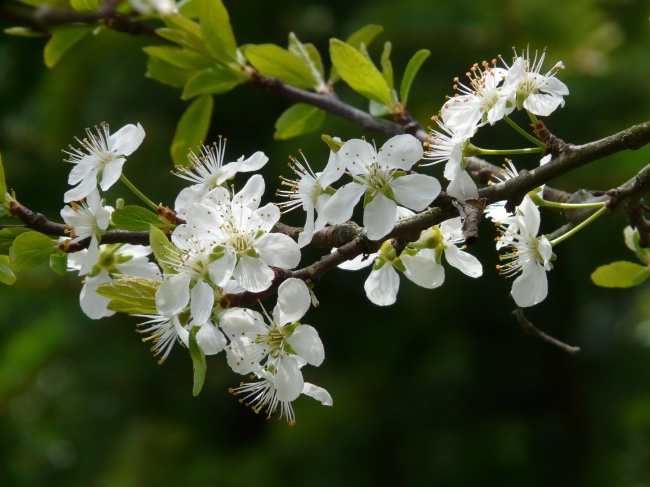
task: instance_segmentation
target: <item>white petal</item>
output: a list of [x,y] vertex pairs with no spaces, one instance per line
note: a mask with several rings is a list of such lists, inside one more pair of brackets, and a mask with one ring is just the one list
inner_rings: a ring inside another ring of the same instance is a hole
[[278,289],[278,300],[273,312],[274,321],[281,326],[298,321],[302,318],[309,308],[311,304],[311,297],[307,286],[301,279],[290,278],[283,282]]
[[94,172],[90,175],[75,187],[67,191],[64,195],[64,202],[68,203],[72,201],[79,201],[84,198],[94,190],[96,189],[97,182],[96,171],[92,171]]
[[372,201],[366,206],[363,217],[363,223],[367,230],[367,237],[371,240],[378,240],[386,235],[394,228],[397,217],[397,206],[396,202],[388,198],[379,192]]
[[293,334],[288,340],[288,342],[302,359],[306,360],[310,365],[317,366],[321,365],[325,357],[324,348],[321,340],[316,329],[309,325],[301,325],[296,328]]
[[209,264],[208,269],[210,279],[216,286],[224,286],[231,278],[237,262],[235,252],[226,250],[223,256]]
[[278,362],[278,369],[273,381],[277,391],[277,398],[281,401],[292,401],[299,397],[304,385],[304,381],[297,362],[294,358],[284,355]]
[[235,201],[242,205],[254,210],[258,208],[260,204],[262,196],[265,190],[265,183],[264,179],[261,175],[257,174],[250,177],[242,189],[237,193],[233,199]]
[[443,266],[439,265],[431,258],[427,258],[426,253],[423,255],[410,256],[405,254],[400,258],[406,269],[405,274],[408,279],[420,286],[428,289],[432,289],[440,286],[444,283],[445,274]]
[[330,151],[330,155],[326,166],[322,172],[320,176],[320,180],[323,188],[326,188],[336,181],[340,179],[344,173],[345,165],[343,161],[342,162],[339,154],[332,151]]
[[276,204],[270,203],[263,207],[255,210],[255,216],[260,220],[254,224],[256,224],[258,229],[266,232],[270,232],[275,224],[279,221],[281,214],[280,210]]
[[83,312],[91,319],[99,319],[103,317],[107,317],[116,313],[107,309],[110,299],[99,295],[96,291],[99,285],[113,281],[107,271],[103,270],[95,276],[86,278],[80,294],[80,305]]
[[161,278],[161,274],[160,270],[156,264],[152,262],[149,262],[147,258],[142,257],[132,259],[124,263],[115,264],[116,270],[121,274],[122,274],[160,280]]
[[463,201],[467,199],[474,199],[478,198],[478,190],[476,185],[469,174],[464,170],[459,168],[454,178],[447,187],[447,193],[451,196],[459,200]]
[[108,190],[120,177],[122,172],[122,168],[127,159],[121,158],[116,158],[107,163],[104,168],[101,175],[101,179],[100,186],[103,191]]
[[220,325],[230,339],[234,339],[239,336],[246,336],[254,340],[259,335],[267,334],[268,331],[264,321],[264,317],[256,311],[244,308],[230,308],[221,315],[220,321]]
[[317,400],[322,404],[328,406],[333,406],[333,401],[331,395],[324,389],[320,387],[314,385],[310,383],[305,382],[303,388],[302,393],[313,398]]
[[378,270],[373,270],[368,278],[365,282],[364,286],[368,299],[375,304],[381,306],[387,306],[395,303],[397,294],[399,287],[399,276],[391,264],[388,263]]
[[144,130],[138,122],[137,126],[130,124],[125,126],[110,136],[108,143],[109,150],[119,155],[127,156],[133,153],[141,144],[145,136]]
[[291,269],[297,266],[300,261],[301,254],[299,245],[292,239],[286,235],[277,233],[268,233],[263,235],[255,241],[254,248],[258,252],[260,259],[268,265],[278,267],[285,269]]
[[183,310],[189,301],[190,297],[189,285],[191,280],[191,276],[184,274],[176,274],[163,281],[156,292],[156,306],[159,313],[164,316],[171,316],[176,314]]
[[202,198],[204,189],[201,185],[193,185],[183,189],[178,195],[176,199],[174,208],[177,213],[184,214],[188,210],[191,205],[195,203],[202,202]]
[[516,278],[513,284],[511,293],[517,305],[521,307],[525,307],[532,306],[539,303],[544,300],[547,295],[548,287],[546,272],[542,266],[532,260],[523,265],[521,275]]
[[360,139],[351,139],[344,144],[339,150],[338,155],[343,166],[346,167],[351,174],[355,175],[366,171],[366,166],[373,164],[376,160],[377,155],[373,146],[364,140]]
[[199,279],[192,289],[190,304],[191,315],[196,324],[201,324],[206,322],[211,316],[214,303],[214,293],[212,287],[202,279]]
[[251,292],[260,292],[266,290],[271,284],[275,274],[261,259],[245,255],[243,255],[234,270],[233,276],[244,289]]
[[[373,263],[375,259],[378,255],[378,253],[368,254],[367,258],[363,254],[356,257],[351,260],[344,262],[338,265],[339,268],[346,270],[358,270],[367,267]],[[335,252],[339,249],[334,248],[331,253]]]
[[75,185],[84,179],[90,177],[91,173],[95,172],[95,180],[96,178],[97,168],[93,164],[94,158],[91,156],[84,156],[72,169],[69,175],[68,182],[69,185]]
[[79,271],[79,275],[84,275],[90,273],[98,262],[100,257],[99,250],[99,244],[96,235],[92,235],[91,240],[87,249],[87,253],[84,255],[80,270]]
[[450,243],[444,250],[445,256],[450,265],[451,265],[470,277],[476,278],[482,275],[482,266],[480,262],[476,257],[461,250],[452,243]]
[[416,211],[424,210],[437,197],[441,190],[440,184],[436,178],[430,176],[419,174],[410,174],[396,179],[391,182],[390,186],[394,193],[396,202],[406,207]]
[[239,161],[238,172],[247,172],[256,171],[260,169],[268,162],[269,158],[262,152],[258,151],[248,158],[240,162]]
[[422,143],[412,135],[408,134],[394,136],[388,140],[382,147],[378,153],[378,162],[382,167],[387,166],[391,168],[396,168],[405,170],[409,170],[415,163],[422,159],[424,153]]
[[328,221],[333,224],[343,223],[351,217],[355,206],[359,198],[364,194],[366,190],[365,186],[360,185],[356,183],[350,183],[340,188],[329,200],[323,208],[323,214]]
[[198,344],[206,355],[213,355],[223,350],[227,343],[226,339],[222,332],[209,322],[202,325],[196,336]]

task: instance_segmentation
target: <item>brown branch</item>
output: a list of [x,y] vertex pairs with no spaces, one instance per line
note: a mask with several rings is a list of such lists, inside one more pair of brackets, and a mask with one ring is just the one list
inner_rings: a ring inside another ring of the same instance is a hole
[[581,351],[579,347],[571,346],[543,332],[534,326],[525,316],[521,307],[517,307],[512,313],[515,315],[518,321],[522,326],[525,332],[529,333],[542,340],[570,354],[576,354]]

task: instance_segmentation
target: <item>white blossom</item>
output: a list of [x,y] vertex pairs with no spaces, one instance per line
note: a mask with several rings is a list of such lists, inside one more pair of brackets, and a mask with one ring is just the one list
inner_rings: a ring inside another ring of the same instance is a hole
[[102,123],[96,128],[97,136],[86,128],[87,138],[82,140],[76,139],[81,146],[81,149],[69,147],[70,151],[64,151],[71,157],[67,160],[75,165],[69,175],[68,184],[77,186],[66,192],[64,196],[64,202],[79,201],[86,197],[97,188],[98,183],[103,191],[108,190],[121,176],[122,168],[127,156],[131,155],[140,145],[144,139],[145,133],[141,125],[126,125],[111,136],[108,124]]

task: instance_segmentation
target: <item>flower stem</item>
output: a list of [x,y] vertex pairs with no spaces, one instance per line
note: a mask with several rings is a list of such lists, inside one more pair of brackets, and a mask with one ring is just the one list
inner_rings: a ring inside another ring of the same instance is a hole
[[158,206],[149,199],[141,192],[122,174],[120,177],[120,180],[138,197],[145,203],[155,211],[158,211]]
[[539,122],[535,115],[531,112],[527,110],[528,115],[533,125],[537,126],[539,123]]
[[533,191],[527,195],[539,206],[543,206],[551,208],[570,210],[587,209],[600,208],[604,206],[606,202],[580,203],[562,203],[550,201],[544,199],[539,196]]
[[544,151],[544,147],[540,147],[528,148],[505,150],[497,149],[483,149],[478,147],[474,147],[474,153],[481,155],[516,155],[521,154],[540,153]]
[[518,125],[508,116],[504,116],[504,120],[515,130],[530,141],[541,148],[545,148],[547,144],[545,144],[536,138],[532,135],[528,133]]
[[550,242],[551,246],[555,246],[568,238],[595,220],[603,214],[609,209],[604,206],[601,208],[588,218],[572,229],[563,235]]

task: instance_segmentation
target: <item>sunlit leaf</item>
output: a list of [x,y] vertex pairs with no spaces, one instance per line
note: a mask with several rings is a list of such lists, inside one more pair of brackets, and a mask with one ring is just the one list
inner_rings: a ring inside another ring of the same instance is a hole
[[415,77],[426,59],[430,56],[431,52],[429,50],[423,49],[415,53],[408,63],[403,76],[400,87],[400,101],[404,107],[406,107],[410,90]]
[[16,237],[21,234],[31,231],[27,228],[23,227],[7,227],[9,228],[0,229],[0,254],[8,255],[10,247],[11,247]]
[[[378,35],[383,31],[383,26],[370,24],[361,28],[353,33],[346,39],[346,43],[358,50],[362,45],[369,46],[376,37]],[[340,76],[335,66],[332,66],[329,79],[329,83],[334,84],[340,80]]]
[[190,330],[189,337],[189,350],[193,365],[193,369],[194,373],[193,378],[193,396],[196,396],[200,393],[204,383],[206,374],[207,366],[205,355],[197,341],[196,336],[201,327],[195,326]]
[[0,255],[0,282],[9,285],[13,285],[16,281],[16,277],[12,270],[10,265],[10,261],[9,257],[4,255]]
[[210,124],[213,107],[213,99],[211,95],[202,95],[192,102],[179,121],[170,151],[173,162],[177,165],[188,165],[187,155],[190,148],[200,145],[206,138]]
[[162,281],[142,277],[123,275],[116,275],[112,281],[99,285],[96,291],[98,294],[112,300],[107,307],[112,311],[121,312],[125,312],[131,314],[156,314],[157,310],[155,300],[155,294]]
[[293,86],[304,89],[309,89],[314,88],[318,85],[305,61],[295,54],[274,44],[263,44],[261,45],[250,45],[245,48],[244,54],[255,69],[265,76],[279,79]]
[[51,269],[57,274],[62,276],[68,273],[67,262],[68,254],[66,253],[52,253],[49,258],[49,264]]
[[113,224],[116,228],[131,231],[149,231],[151,225],[160,228],[174,228],[175,225],[163,222],[158,218],[157,214],[143,207],[133,205],[129,205],[117,209],[112,213],[111,218]]
[[199,95],[210,94],[221,94],[230,91],[240,84],[244,82],[246,78],[242,71],[236,72],[227,67],[218,65],[199,72],[192,76],[185,85],[182,95],[182,99],[189,99]]
[[645,266],[626,261],[619,261],[610,264],[598,267],[591,275],[592,281],[599,286],[611,288],[626,288],[638,285],[645,281],[650,275],[650,267]]
[[221,0],[200,0],[201,5],[200,12],[200,22],[208,48],[216,59],[227,65],[233,63],[238,65],[237,46],[228,13]]
[[318,108],[305,104],[295,104],[288,108],[278,119],[275,124],[276,131],[273,138],[284,140],[318,130],[321,126],[325,119],[325,112]]
[[179,255],[179,251],[163,231],[155,227],[151,227],[150,232],[150,245],[158,264],[166,274],[175,273],[175,270],[166,263],[170,260]]
[[30,269],[44,262],[48,261],[50,254],[54,252],[57,248],[57,243],[47,236],[41,233],[34,231],[28,231],[17,236],[9,250],[9,256],[11,260],[11,268],[15,271],[22,271]]
[[93,31],[94,27],[90,26],[67,26],[54,31],[44,48],[44,59],[45,65],[49,68],[53,68],[70,49]]

